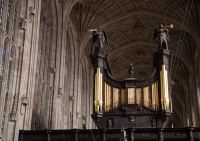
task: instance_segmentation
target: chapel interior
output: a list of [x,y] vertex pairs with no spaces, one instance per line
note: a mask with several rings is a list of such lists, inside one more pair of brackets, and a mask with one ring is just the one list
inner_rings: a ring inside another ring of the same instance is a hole
[[[189,136],[191,132],[188,127],[194,128],[196,137],[200,137],[200,97],[200,0],[0,0],[0,53],[2,56],[0,59],[1,68],[0,73],[0,141],[19,141],[19,131],[60,130],[70,130],[69,133],[74,129],[93,131],[97,134],[99,127],[96,121],[101,115],[96,111],[95,106],[96,72],[98,71],[94,64],[99,63],[95,58],[96,49],[94,47],[93,32],[87,32],[91,29],[95,29],[99,28],[106,32],[107,42],[103,46],[103,56],[103,65],[100,71],[104,69],[105,65],[109,76],[113,81],[124,85],[130,82],[142,82],[150,78],[154,71],[156,54],[159,50],[158,46],[159,42],[154,36],[155,29],[161,24],[169,30],[168,49],[164,49],[164,53],[169,54],[170,75],[166,77],[169,82],[170,103],[168,106],[170,118],[169,128],[188,128]],[[130,77],[129,68],[133,66],[132,80],[128,79]],[[114,109],[120,107],[123,103],[116,105],[112,100]],[[129,93],[128,87],[123,86],[124,93]],[[120,126],[112,132],[120,132]],[[106,73],[103,73],[101,80],[106,78]],[[104,108],[105,112],[113,111],[108,108]],[[102,93],[105,92],[104,83],[102,87]],[[101,103],[105,106],[106,100]],[[108,97],[108,99],[114,99],[114,97]],[[150,132],[150,128],[144,130]],[[110,82],[111,86],[116,84]],[[133,116],[131,120],[136,120]],[[144,92],[143,87],[140,91]],[[107,124],[104,128],[108,128]],[[114,87],[112,91],[114,94]]]

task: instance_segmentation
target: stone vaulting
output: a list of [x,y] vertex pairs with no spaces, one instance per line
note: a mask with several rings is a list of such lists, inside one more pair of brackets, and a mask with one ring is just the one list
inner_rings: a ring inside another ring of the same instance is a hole
[[87,129],[96,129],[95,125],[92,120],[91,115],[93,111],[93,98],[94,74],[90,56],[94,50],[92,46],[91,34],[87,30],[99,27],[106,31],[108,38],[108,45],[105,46],[105,51],[112,75],[116,80],[123,80],[128,77],[128,68],[132,62],[134,69],[134,77],[140,80],[147,79],[152,72],[153,61],[153,53],[158,50],[158,45],[157,41],[153,39],[153,34],[156,27],[160,24],[167,26],[173,23],[174,27],[169,29],[170,40],[169,45],[169,50],[173,52],[172,67],[172,100],[174,120],[173,125],[176,127],[200,126],[200,59],[200,0],[0,0],[0,53],[2,56],[0,58],[1,67],[0,74],[0,140],[17,141],[19,130],[60,129],[70,129],[77,128],[82,129],[85,123]]

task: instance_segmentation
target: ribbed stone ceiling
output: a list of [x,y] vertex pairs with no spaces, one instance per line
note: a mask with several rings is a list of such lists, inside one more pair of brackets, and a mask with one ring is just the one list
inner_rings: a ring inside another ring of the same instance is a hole
[[[175,85],[172,93],[176,96],[173,97],[174,109],[177,113],[176,114],[180,119],[179,107],[185,100],[187,94],[184,87],[188,85],[189,75],[192,71],[196,46],[194,38],[195,31],[199,31],[199,19],[196,14],[200,11],[195,11],[192,7],[190,11],[190,6],[194,7],[194,5],[200,5],[200,1],[182,0],[82,0],[74,5],[70,14],[71,19],[75,22],[81,40],[86,42],[85,51],[91,50],[91,33],[87,33],[88,29],[99,27],[106,31],[108,38],[108,45],[105,46],[105,52],[107,55],[113,77],[118,80],[122,80],[128,77],[128,68],[131,62],[134,67],[134,78],[141,80],[147,78],[152,74],[152,68],[153,54],[158,48],[158,42],[152,38],[155,29],[159,24],[168,25],[173,24],[174,28],[169,30],[170,40],[168,49],[174,53],[173,70]],[[183,89],[183,92],[179,91]]]

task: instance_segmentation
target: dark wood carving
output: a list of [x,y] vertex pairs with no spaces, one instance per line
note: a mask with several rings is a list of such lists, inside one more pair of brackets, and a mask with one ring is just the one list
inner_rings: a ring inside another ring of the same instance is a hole
[[125,82],[123,81],[118,81],[113,78],[109,73],[106,68],[105,70],[104,68],[104,81],[110,85],[117,88],[125,88]]
[[[192,128],[142,128],[131,128],[125,129],[127,135],[126,138],[131,141],[136,141],[140,140],[145,141],[157,141],[161,140],[166,141],[190,141],[195,140],[193,141],[198,141],[200,136],[200,128],[194,128],[196,127]],[[70,141],[76,141],[74,140],[83,141],[92,141],[96,140],[111,141],[116,141],[120,139],[121,138],[120,131],[122,129],[102,129],[104,130],[92,129],[83,130],[77,129],[74,129],[70,130],[48,130],[49,136],[49,140],[52,141],[65,141],[63,140]],[[30,131],[20,130],[19,132],[19,136],[18,141],[46,141],[48,140],[47,131],[45,130],[34,130]]]

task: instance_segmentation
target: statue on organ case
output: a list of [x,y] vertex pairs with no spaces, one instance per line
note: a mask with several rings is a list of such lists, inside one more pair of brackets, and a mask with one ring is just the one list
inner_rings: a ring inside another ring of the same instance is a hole
[[132,78],[133,78],[133,74],[134,70],[132,62],[129,67],[129,77]]
[[91,29],[88,31],[93,31],[93,39],[92,37],[93,41],[93,46],[95,49],[95,53],[104,53],[104,45],[105,41],[107,45],[108,44],[106,32],[103,30],[99,28],[95,29]]
[[163,48],[168,50],[168,45],[167,40],[170,40],[168,32],[169,32],[168,29],[161,24],[160,26],[155,29],[154,34],[154,41],[157,37],[158,42],[159,40],[159,45],[158,50],[164,49]]

